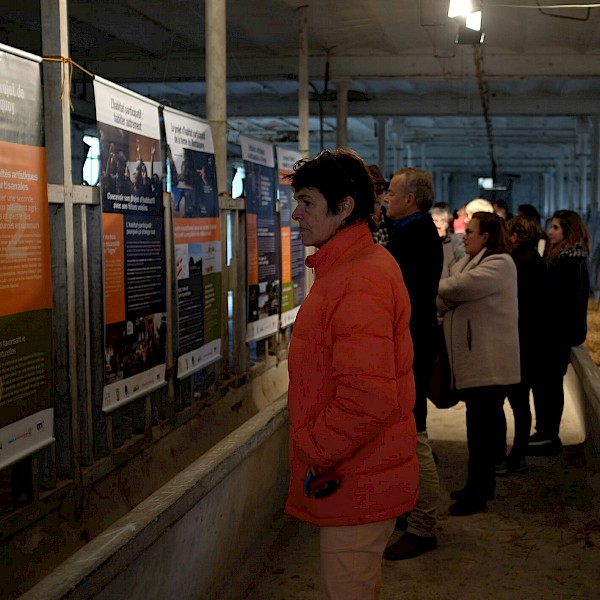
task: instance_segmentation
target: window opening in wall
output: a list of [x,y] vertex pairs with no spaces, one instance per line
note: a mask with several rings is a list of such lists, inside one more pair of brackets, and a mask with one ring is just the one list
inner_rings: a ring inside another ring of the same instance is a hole
[[87,152],[85,161],[83,167],[83,171],[82,178],[84,185],[96,186],[99,185],[100,175],[100,143],[98,137],[86,135],[83,138],[84,145],[87,146]]
[[230,210],[226,215],[227,225],[227,258],[226,260],[228,268],[231,266],[232,256],[232,214]]
[[235,174],[232,181],[232,198],[238,198],[244,196],[244,189],[245,171],[244,167],[237,167]]
[[480,190],[486,190],[503,191],[507,190],[507,186],[500,184],[491,177],[478,177],[478,185]]
[[233,323],[233,291],[229,289],[228,294],[227,302],[228,318],[228,323],[229,357],[229,364],[232,365],[234,364],[234,346]]
[[171,194],[172,186],[172,181],[171,176],[172,178],[171,167],[171,163],[168,159],[166,162],[166,191]]

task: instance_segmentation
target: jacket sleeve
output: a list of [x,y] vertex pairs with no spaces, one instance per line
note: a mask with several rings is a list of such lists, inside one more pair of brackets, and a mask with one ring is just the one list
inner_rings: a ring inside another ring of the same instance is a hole
[[516,280],[516,267],[509,255],[493,255],[484,259],[471,269],[453,275],[440,281],[439,290],[439,295],[446,304],[475,301],[493,294],[506,284],[507,278],[512,278]]
[[[308,464],[328,468],[351,456],[363,445],[378,435],[391,414],[399,409],[394,336],[394,304],[390,292],[382,295],[370,281],[356,279],[348,284],[350,288],[336,308],[330,323],[331,354],[328,368],[332,369],[328,396],[321,410],[305,425],[295,432],[294,439],[298,456]],[[409,336],[408,321],[406,317],[406,336]]]

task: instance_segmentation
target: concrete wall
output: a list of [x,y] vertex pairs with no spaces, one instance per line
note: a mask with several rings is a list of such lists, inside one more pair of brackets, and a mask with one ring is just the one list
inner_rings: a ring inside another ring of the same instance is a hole
[[237,568],[259,544],[255,543],[267,532],[275,513],[281,509],[288,482],[287,415],[287,400],[284,396],[263,409],[135,508],[67,560],[21,598],[28,600],[43,600],[93,598],[100,600],[148,600],[152,598],[211,599],[222,597],[222,587],[231,590],[231,581],[239,576]]
[[593,442],[598,456],[600,456],[600,369],[592,360],[583,345],[572,349],[571,358],[571,364],[581,386],[584,397],[586,431]]

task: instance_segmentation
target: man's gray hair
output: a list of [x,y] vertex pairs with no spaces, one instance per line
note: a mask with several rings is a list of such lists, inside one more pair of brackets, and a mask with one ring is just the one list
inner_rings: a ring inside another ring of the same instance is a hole
[[432,175],[428,172],[421,169],[411,167],[408,167],[397,170],[395,175],[404,175],[404,194],[413,193],[415,196],[415,203],[417,208],[421,211],[426,212],[431,209],[434,201],[434,193]]

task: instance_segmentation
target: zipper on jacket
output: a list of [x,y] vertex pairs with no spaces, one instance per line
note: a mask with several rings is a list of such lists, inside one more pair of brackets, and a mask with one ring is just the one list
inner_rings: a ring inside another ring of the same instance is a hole
[[468,348],[470,352],[472,348],[472,336],[470,320],[468,320],[467,323],[467,338]]
[[[450,323],[450,347],[449,358],[451,377],[451,389],[454,390],[456,389],[456,384],[454,364],[453,329],[454,309],[451,314]],[[442,333],[444,332],[442,323]],[[444,338],[444,343],[446,341]]]

